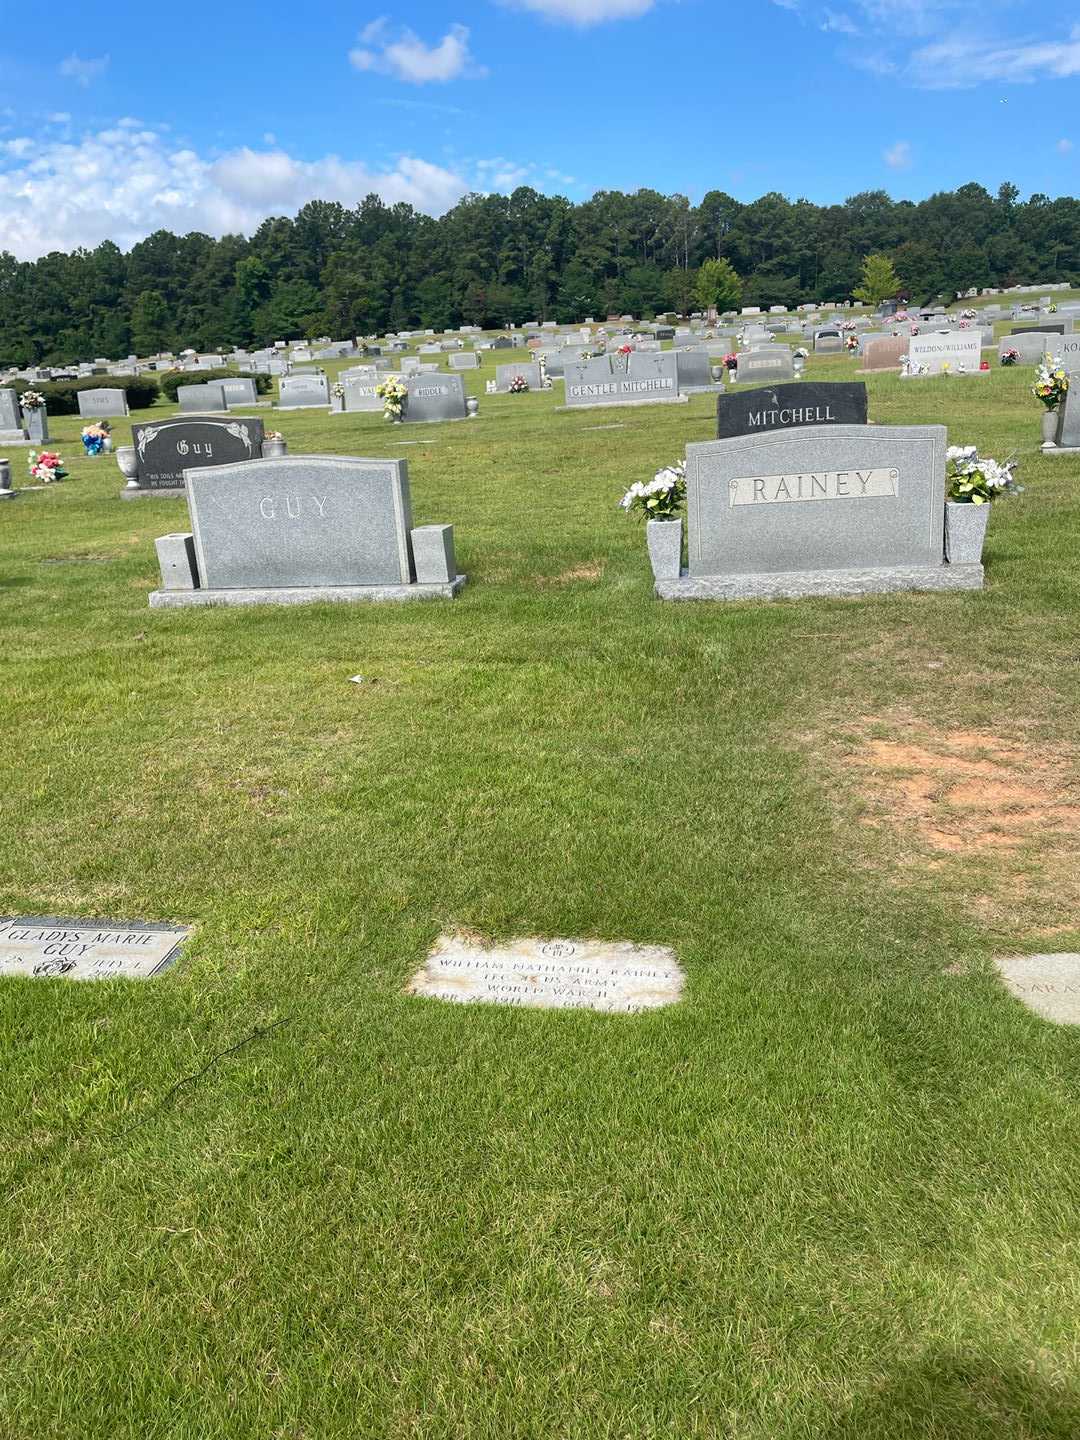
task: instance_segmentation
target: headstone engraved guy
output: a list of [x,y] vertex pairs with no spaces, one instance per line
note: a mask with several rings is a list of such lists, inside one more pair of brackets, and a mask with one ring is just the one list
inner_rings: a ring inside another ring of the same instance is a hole
[[208,417],[172,419],[132,426],[132,440],[135,451],[135,475],[122,494],[126,499],[143,495],[179,495],[183,493],[185,471],[202,466],[216,466],[237,461],[259,459],[265,429],[261,419],[237,419]]
[[150,598],[151,608],[205,605],[295,604],[317,601],[405,600],[455,597],[466,579],[456,572],[452,525],[412,526],[407,462],[334,456],[302,456],[250,461],[185,472],[191,531],[161,536],[157,542],[162,585]]

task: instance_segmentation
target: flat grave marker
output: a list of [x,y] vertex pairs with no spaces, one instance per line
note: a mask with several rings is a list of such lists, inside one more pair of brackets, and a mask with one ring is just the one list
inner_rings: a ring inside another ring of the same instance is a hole
[[456,936],[442,936],[408,987],[409,993],[461,1004],[485,1003],[537,1009],[586,1009],[614,1014],[634,1014],[676,1003],[681,998],[685,979],[673,951],[667,947],[641,946],[628,942],[522,938],[489,948]]
[[175,960],[184,941],[191,933],[190,927],[143,922],[0,916],[0,976],[86,980],[117,978],[139,980],[158,974]]
[[1080,953],[1050,953],[1025,955],[998,959],[995,963],[1007,989],[1037,1015],[1058,1024],[1080,1025]]

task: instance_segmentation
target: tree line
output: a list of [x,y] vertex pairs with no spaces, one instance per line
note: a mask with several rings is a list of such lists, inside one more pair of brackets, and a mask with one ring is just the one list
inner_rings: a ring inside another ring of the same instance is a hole
[[994,195],[973,182],[915,203],[870,190],[828,207],[771,193],[745,205],[722,191],[709,191],[699,205],[652,190],[599,192],[581,205],[522,186],[509,195],[470,195],[438,219],[370,195],[353,209],[320,200],[305,205],[294,218],[268,218],[251,237],[155,232],[125,254],[112,242],[25,262],[0,252],[0,364],[57,363],[193,347],[202,350],[324,334],[337,338],[413,328],[443,329],[464,323],[493,328],[540,318],[568,322],[626,312],[639,317],[698,308],[705,262],[725,261],[723,295],[732,296],[731,269],[741,304],[766,305],[849,299],[859,286],[866,256],[887,255],[905,292],[920,301],[977,287],[1080,278],[1080,201],[1034,194],[1023,202],[1016,186],[1005,182]]

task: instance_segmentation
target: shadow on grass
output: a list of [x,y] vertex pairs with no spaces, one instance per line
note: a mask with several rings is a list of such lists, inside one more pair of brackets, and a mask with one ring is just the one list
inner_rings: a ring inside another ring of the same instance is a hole
[[850,1410],[816,1433],[815,1440],[1071,1440],[1080,1435],[1080,1394],[1070,1385],[1052,1385],[1047,1378],[1017,1364],[997,1363],[986,1358],[935,1354],[883,1381],[879,1389],[854,1403]]

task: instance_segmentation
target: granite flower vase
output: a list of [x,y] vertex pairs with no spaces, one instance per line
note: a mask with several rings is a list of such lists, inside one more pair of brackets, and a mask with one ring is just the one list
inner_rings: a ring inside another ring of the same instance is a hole
[[1056,447],[1059,424],[1059,417],[1057,409],[1045,409],[1041,418],[1042,440],[1043,448],[1049,448]]
[[48,440],[49,436],[46,411],[44,405],[25,412],[26,433],[31,443],[41,444]]
[[945,546],[946,558],[950,564],[962,564],[975,565],[981,563],[983,549],[991,507],[989,503],[978,505],[968,503],[948,501],[945,508]]
[[672,580],[680,578],[682,546],[682,520],[678,518],[665,519],[651,519],[646,522],[646,537],[649,556],[655,580]]

